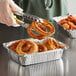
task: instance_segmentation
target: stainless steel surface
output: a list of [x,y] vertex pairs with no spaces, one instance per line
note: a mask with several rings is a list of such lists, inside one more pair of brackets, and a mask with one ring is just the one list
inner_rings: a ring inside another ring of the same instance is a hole
[[27,66],[25,67],[20,65],[13,61],[11,61],[9,57],[6,49],[1,46],[0,47],[0,76],[76,76],[76,39],[72,39],[70,45],[69,43],[70,47],[66,52],[65,50],[62,58],[62,59],[54,61],[52,61],[44,63],[38,64]]
[[[66,45],[66,47],[53,50],[44,52],[36,53],[24,55],[19,55],[14,52],[8,48],[11,44],[17,41],[16,39],[15,41],[11,41],[9,42],[3,43],[3,46],[7,49],[8,53],[11,58],[12,59],[18,63],[22,65],[28,65],[40,63],[49,61],[56,60],[61,58],[63,54],[63,51],[67,49],[68,48]],[[40,43],[44,41],[42,40],[32,39],[32,38],[28,40],[36,42]],[[59,42],[59,44],[64,44],[60,42]],[[46,40],[46,39],[45,38],[45,40]]]

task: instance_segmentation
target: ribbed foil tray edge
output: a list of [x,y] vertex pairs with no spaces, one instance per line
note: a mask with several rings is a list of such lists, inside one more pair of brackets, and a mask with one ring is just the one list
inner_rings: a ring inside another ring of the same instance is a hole
[[[62,56],[63,52],[66,47],[62,49],[61,48],[59,49],[51,50],[49,51],[36,53],[24,55],[19,55],[14,52],[7,47],[9,46],[14,42],[16,41],[11,41],[9,42],[3,43],[4,49],[5,47],[8,51],[9,56],[15,61],[20,64],[23,65],[27,65],[39,63],[44,62],[55,60],[60,59]],[[31,38],[30,40],[32,40]],[[34,41],[35,41],[35,40],[34,39]]]

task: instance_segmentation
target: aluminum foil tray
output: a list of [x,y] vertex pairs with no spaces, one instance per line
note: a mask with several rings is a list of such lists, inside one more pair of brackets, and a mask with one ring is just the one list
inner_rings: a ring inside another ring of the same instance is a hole
[[[61,49],[57,49],[49,51],[36,53],[24,55],[19,55],[14,52],[7,47],[9,46],[16,41],[11,41],[9,42],[3,43],[3,45],[8,51],[9,56],[15,61],[20,64],[23,65],[29,65],[38,63],[50,61],[60,59],[62,56],[63,52],[66,47],[62,49],[60,48]],[[40,41],[41,42],[40,40],[34,39],[30,39],[30,40],[38,42]],[[61,43],[61,42],[60,41],[60,43]]]
[[64,29],[60,24],[57,23],[62,19],[67,18],[67,16],[60,16],[58,17],[54,17],[53,19],[53,23],[58,26],[58,31],[68,37],[72,39],[73,37],[73,39],[76,38],[76,30],[68,30]]

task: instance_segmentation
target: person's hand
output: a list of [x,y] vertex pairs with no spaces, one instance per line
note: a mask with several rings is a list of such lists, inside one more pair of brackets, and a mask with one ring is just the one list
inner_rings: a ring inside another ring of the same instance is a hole
[[0,23],[1,23],[5,24],[9,26],[13,26],[17,25],[16,18],[15,20],[15,15],[13,14],[18,13],[20,13],[24,11],[12,1],[14,0],[0,0]]

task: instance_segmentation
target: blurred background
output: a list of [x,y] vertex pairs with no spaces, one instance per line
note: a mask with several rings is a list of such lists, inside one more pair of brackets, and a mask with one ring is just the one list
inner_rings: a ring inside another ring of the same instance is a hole
[[67,0],[68,2],[68,9],[70,14],[76,14],[76,0]]

